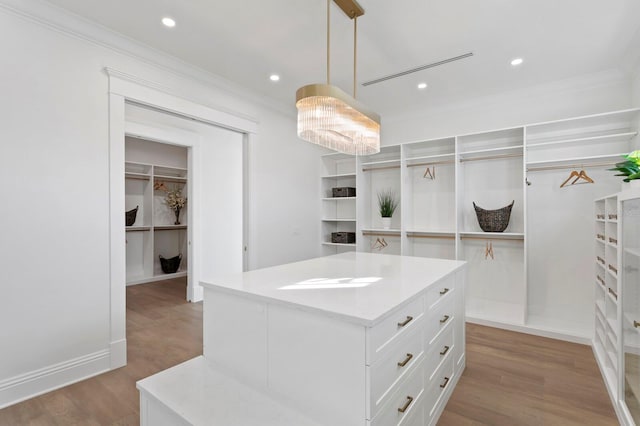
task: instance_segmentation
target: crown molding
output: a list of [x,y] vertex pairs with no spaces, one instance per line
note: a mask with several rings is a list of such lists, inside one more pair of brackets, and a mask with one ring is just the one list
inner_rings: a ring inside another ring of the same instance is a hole
[[[181,78],[185,78],[210,88],[220,90],[252,105],[258,105],[278,112],[284,115],[294,117],[295,109],[288,105],[259,94],[244,87],[203,69],[109,29],[101,25],[42,0],[0,0],[0,10],[49,29],[134,59],[160,70]],[[217,105],[206,104],[217,109],[224,109]],[[200,99],[200,103],[206,102]]]

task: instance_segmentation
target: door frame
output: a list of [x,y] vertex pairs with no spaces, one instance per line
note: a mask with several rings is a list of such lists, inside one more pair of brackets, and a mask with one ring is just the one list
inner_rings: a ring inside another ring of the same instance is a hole
[[[109,196],[110,236],[109,240],[110,322],[110,369],[126,366],[126,263],[125,238],[124,206],[125,193],[124,189],[125,137],[128,128],[131,132],[132,123],[127,123],[125,115],[125,103],[129,102],[179,116],[239,132],[245,135],[244,140],[249,143],[253,134],[257,132],[258,124],[257,120],[242,114],[225,111],[207,106],[173,95],[174,91],[137,77],[112,68],[104,68],[109,80]],[[197,275],[199,256],[196,239],[191,246],[190,271]],[[190,184],[190,190],[196,194],[202,183],[196,171]],[[200,159],[197,149],[192,148],[190,162],[197,171]],[[191,212],[190,225],[196,231],[199,227],[201,219],[197,213]],[[198,300],[197,277],[193,278],[193,302]],[[248,218],[248,208],[245,204],[244,221]],[[146,130],[153,133],[151,129]]]

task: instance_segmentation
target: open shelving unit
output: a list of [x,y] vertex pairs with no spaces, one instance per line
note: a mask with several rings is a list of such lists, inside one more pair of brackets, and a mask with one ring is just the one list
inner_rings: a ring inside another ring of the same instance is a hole
[[[175,213],[164,204],[165,192],[155,188],[161,182],[171,189],[181,189],[183,194],[187,194],[188,169],[127,161],[125,165],[125,210],[130,210],[138,206],[135,224],[126,227],[126,285],[140,284],[165,279],[186,276],[188,266],[187,251],[188,239],[188,203],[180,214],[180,224],[176,225]],[[167,274],[162,271],[159,256],[169,258],[182,254],[181,266],[176,273]]]
[[[619,238],[600,240],[597,235],[608,235],[616,231],[617,221],[608,217],[596,218],[596,231],[594,236],[593,200],[618,191],[621,181],[608,169],[626,153],[639,148],[640,108],[636,108],[515,127],[383,146],[379,154],[355,158],[347,169],[323,170],[323,180],[337,179],[336,174],[345,173],[357,189],[354,216],[329,216],[323,207],[322,216],[332,227],[338,218],[356,219],[342,225],[356,231],[356,250],[396,254],[466,260],[469,264],[466,300],[468,321],[588,344],[599,332],[603,342],[616,340],[607,312],[616,297],[608,291],[617,292],[618,273],[609,268],[608,259],[617,255]],[[502,233],[483,232],[479,227],[473,203],[490,211],[507,205],[514,201],[508,228]],[[387,187],[399,195],[400,204],[392,219],[391,229],[384,230],[378,213],[376,194]],[[585,171],[597,183],[560,186],[573,169]],[[592,270],[584,266],[594,264],[593,245],[605,265],[598,266],[604,285],[594,281]],[[322,195],[323,206],[350,203],[330,200],[325,190]],[[602,317],[594,324],[594,306],[599,306]],[[385,246],[376,245],[377,238],[385,241]]]

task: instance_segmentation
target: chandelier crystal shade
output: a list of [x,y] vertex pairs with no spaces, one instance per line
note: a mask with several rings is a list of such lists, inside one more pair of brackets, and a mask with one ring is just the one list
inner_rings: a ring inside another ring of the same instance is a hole
[[368,111],[357,101],[335,86],[320,84],[315,84],[299,88],[296,95],[298,114],[297,130],[298,136],[302,139],[339,152],[354,155],[368,155],[380,152],[380,119],[378,115]]
[[[368,155],[380,152],[380,118],[378,114],[370,111],[360,103],[340,89],[329,84],[329,60],[330,56],[329,39],[329,8],[330,0],[328,0],[327,6],[327,84],[315,84],[304,86],[296,91],[296,106],[298,110],[297,131],[298,137],[304,140],[343,153],[353,155]],[[353,0],[334,0],[339,7],[354,21],[354,95],[355,91],[356,52],[355,50],[357,29],[356,18],[364,14],[364,10]]]

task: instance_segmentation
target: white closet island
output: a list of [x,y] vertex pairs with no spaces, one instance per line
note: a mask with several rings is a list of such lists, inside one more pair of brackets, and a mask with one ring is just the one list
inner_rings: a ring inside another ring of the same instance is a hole
[[[202,424],[242,424],[249,412],[254,416],[264,405],[249,406],[236,412],[237,419],[216,423],[209,408],[197,406],[185,392],[201,399],[227,397],[230,407],[237,406],[238,395],[222,392],[195,378],[214,374],[251,389],[271,402],[268,411],[303,414],[314,425],[420,425],[435,424],[464,368],[464,288],[466,264],[460,261],[351,252],[222,277],[204,284],[204,355],[201,362],[191,361],[138,382],[141,395],[141,424]],[[206,423],[199,422],[205,410],[209,412]],[[228,409],[218,415],[229,416]]]

